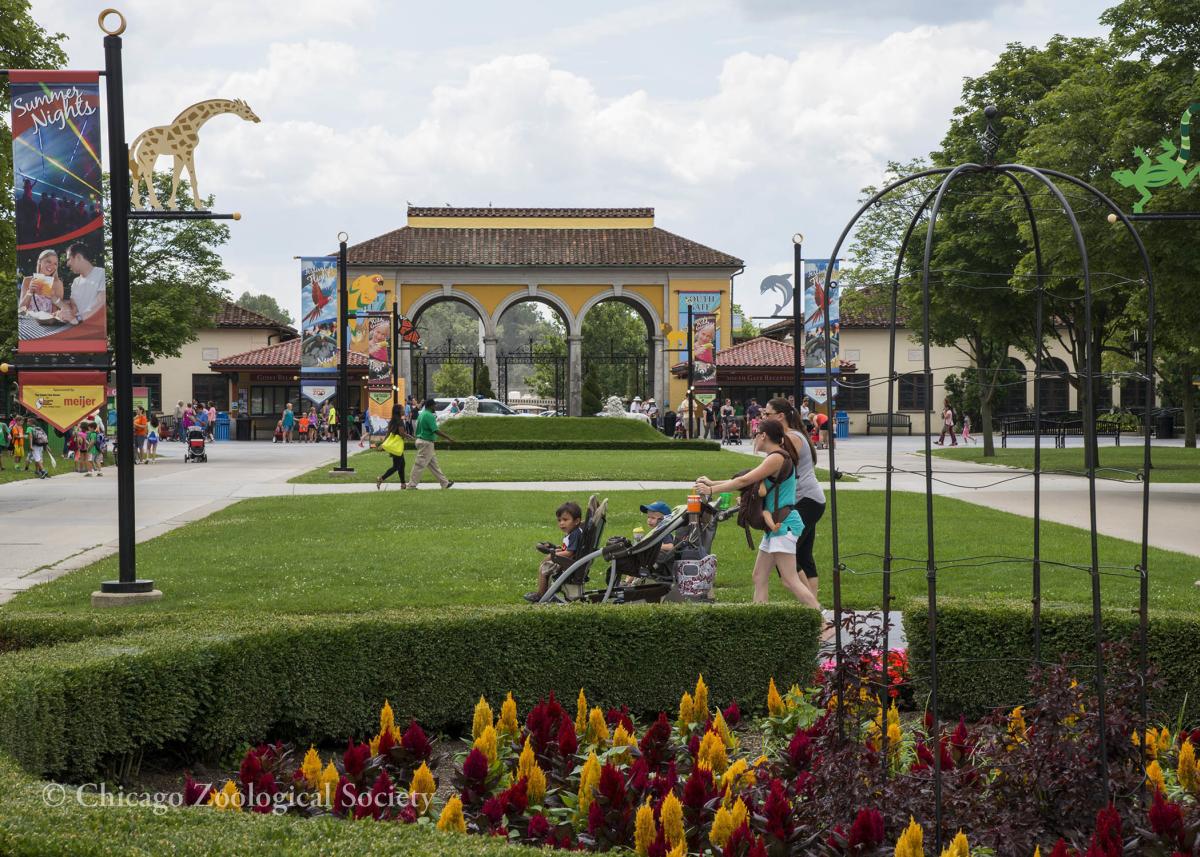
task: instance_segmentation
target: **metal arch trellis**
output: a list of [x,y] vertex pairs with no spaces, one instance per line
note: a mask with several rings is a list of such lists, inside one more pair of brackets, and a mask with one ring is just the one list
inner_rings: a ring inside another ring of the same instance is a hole
[[[1085,180],[1059,171],[993,161],[998,140],[993,124],[997,108],[985,109],[988,125],[981,140],[985,162],[925,170],[892,182],[866,201],[844,227],[830,256],[825,285],[828,290],[833,264],[862,215],[890,194],[922,178],[940,177],[911,218],[897,254],[891,285],[889,321],[888,413],[895,411],[897,303],[903,261],[920,220],[928,212],[921,273],[923,312],[922,350],[924,375],[931,377],[929,325],[931,261],[936,223],[945,197],[957,178],[970,175],[999,176],[1011,183],[1021,200],[1029,226],[1035,261],[1037,350],[1034,372],[1033,554],[1031,561],[1032,648],[1034,662],[1041,662],[1041,395],[1045,332],[1044,281],[1046,275],[1035,209],[1022,179],[1034,181],[1048,191],[1069,223],[1080,258],[1086,343],[1084,354],[1083,415],[1084,446],[1092,452],[1086,457],[1089,509],[1090,573],[1094,646],[1094,688],[1098,702],[1099,749],[1098,760],[1103,804],[1111,800],[1105,728],[1106,708],[1096,494],[1096,417],[1095,382],[1100,368],[1092,331],[1093,288],[1086,243],[1073,208],[1058,181],[1109,211],[1109,223],[1120,221],[1138,249],[1147,288],[1147,320],[1143,376],[1153,380],[1155,302],[1153,276],[1147,251],[1131,219],[1113,200]],[[937,559],[934,527],[932,439],[928,429],[933,411],[927,396],[924,451],[927,599],[929,647],[929,712],[932,716],[931,736],[939,736],[937,621]],[[1142,420],[1143,462],[1138,644],[1140,676],[1139,724],[1144,731],[1147,721],[1148,544],[1151,437],[1150,420]],[[891,604],[894,426],[889,419],[886,430],[886,460],[882,579],[882,653],[879,677],[887,700],[891,682],[888,661]],[[829,481],[829,497],[832,545],[837,710],[839,735],[844,734],[844,687],[841,580],[842,570],[838,533],[837,482]],[[935,808],[935,846],[940,852],[944,836],[941,753],[932,752]],[[887,730],[882,730],[880,758],[883,778],[888,776]],[[1145,385],[1146,414],[1153,409],[1153,383]],[[823,334],[827,350],[831,339],[830,320],[826,314]],[[829,445],[829,471],[836,472],[835,445]],[[826,386],[833,385],[832,367],[826,366]]]

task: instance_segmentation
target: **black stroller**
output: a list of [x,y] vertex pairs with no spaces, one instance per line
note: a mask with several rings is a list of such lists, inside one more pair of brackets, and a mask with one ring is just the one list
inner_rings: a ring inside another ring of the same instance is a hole
[[[736,514],[737,509],[722,510],[704,501],[698,513],[688,513],[685,505],[678,507],[637,543],[619,535],[602,542],[608,501],[598,502],[594,494],[589,501],[583,525],[580,554],[576,559],[563,561],[563,567],[538,603],[563,602],[608,603],[711,601],[711,590],[715,575],[715,558],[710,552],[717,524]],[[593,562],[600,558],[607,566],[604,588],[587,589],[588,572]],[[663,557],[662,546],[673,535],[674,552]]]
[[192,461],[207,462],[205,434],[204,430],[198,426],[192,425],[187,431],[186,444],[184,462],[187,463]]
[[726,445],[741,445],[742,441],[741,436],[739,419],[734,418],[726,418],[724,421],[722,443]]

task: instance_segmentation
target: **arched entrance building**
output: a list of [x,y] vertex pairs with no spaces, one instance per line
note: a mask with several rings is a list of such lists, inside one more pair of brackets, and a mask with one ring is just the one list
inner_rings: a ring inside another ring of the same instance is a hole
[[[534,300],[547,305],[561,318],[567,332],[569,414],[580,414],[582,378],[582,324],[589,310],[601,302],[615,300],[631,306],[647,324],[649,383],[658,402],[682,400],[685,382],[669,379],[667,368],[682,357],[668,354],[667,333],[684,328],[679,309],[698,293],[708,293],[707,306],[716,298],[721,342],[731,343],[731,280],[743,267],[742,260],[656,227],[653,208],[579,209],[408,207],[406,226],[348,248],[349,280],[376,273],[383,278],[385,290],[398,295],[400,314],[416,321],[422,311],[440,301],[457,301],[472,309],[483,323],[484,357],[493,378],[497,377],[497,326],[504,311],[518,302]],[[407,391],[412,389],[412,355],[408,349],[401,350],[400,369]]]

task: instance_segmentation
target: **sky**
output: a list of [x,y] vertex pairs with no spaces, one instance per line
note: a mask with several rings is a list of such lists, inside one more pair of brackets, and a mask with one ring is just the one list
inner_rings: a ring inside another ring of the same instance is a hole
[[[746,260],[733,296],[749,315],[770,315],[776,300],[758,289],[763,277],[792,271],[792,234],[802,232],[806,257],[828,257],[864,186],[878,183],[888,160],[907,160],[938,148],[965,78],[985,72],[1008,43],[1043,44],[1051,35],[1100,36],[1099,15],[1109,3],[1089,0],[712,0],[439,2],[422,4],[389,0],[123,0],[126,137],[171,120],[182,108],[205,98],[243,98],[263,120],[256,125],[226,114],[205,125],[196,155],[200,191],[216,195],[216,210],[243,212],[223,253],[234,297],[246,290],[272,295],[296,317],[299,307],[298,256],[333,252],[340,230],[355,244],[404,225],[407,204],[515,207],[654,207],[658,226]],[[33,15],[48,31],[65,33],[70,68],[103,68],[102,37],[95,18],[108,1],[33,0]]]

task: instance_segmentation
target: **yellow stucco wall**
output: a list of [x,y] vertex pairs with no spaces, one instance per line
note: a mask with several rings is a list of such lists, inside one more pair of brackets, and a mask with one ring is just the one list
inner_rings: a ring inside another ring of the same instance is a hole
[[400,307],[400,314],[408,316],[412,306],[418,299],[427,294],[434,291],[440,291],[442,286],[434,284],[401,284],[400,291],[401,304]]
[[466,217],[437,216],[433,217],[408,217],[407,226],[417,228],[428,228],[555,229],[645,229],[654,227],[653,217],[630,217],[626,218],[598,217]]
[[[722,348],[730,346],[732,342],[732,321],[730,287],[730,280],[680,278],[672,276],[670,282],[669,302],[665,320],[676,330],[684,330],[685,326],[678,316],[679,292],[720,292],[718,328],[720,332],[720,344]],[[686,378],[677,378],[673,375],[669,375],[670,402],[672,407],[677,407],[686,398],[687,390]],[[687,359],[686,353],[668,353],[666,361],[668,368]]]

